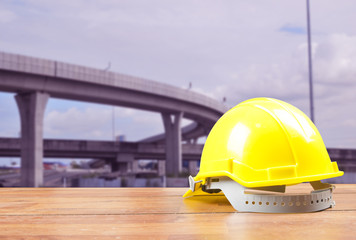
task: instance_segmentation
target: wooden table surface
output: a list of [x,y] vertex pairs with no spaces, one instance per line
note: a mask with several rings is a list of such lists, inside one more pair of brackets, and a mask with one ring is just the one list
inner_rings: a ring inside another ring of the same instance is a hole
[[[335,208],[315,213],[287,214],[238,213],[231,206],[224,196],[206,197],[196,197],[184,199],[180,196],[187,190],[182,188],[4,188],[0,189],[0,239],[274,239],[356,239],[356,184],[337,185],[333,196],[336,203]],[[297,185],[289,191],[296,191],[309,190],[309,185]]]

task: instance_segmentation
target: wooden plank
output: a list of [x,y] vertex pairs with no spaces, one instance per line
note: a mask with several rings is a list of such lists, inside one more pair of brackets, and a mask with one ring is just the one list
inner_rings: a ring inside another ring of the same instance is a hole
[[[337,185],[334,195],[337,207],[320,212],[297,214],[273,214],[239,213],[234,210],[224,196],[196,197],[185,199],[181,198],[186,188],[36,188],[0,188],[0,239],[149,239],[255,239],[356,239],[356,185],[347,185]],[[307,192],[312,189],[306,184],[289,187],[288,192],[292,193]]]
[[22,237],[39,236],[44,238],[65,236],[79,239],[99,237],[105,236],[120,239],[134,238],[139,239],[149,239],[149,237],[156,239],[220,239],[224,238],[239,239],[349,239],[355,239],[356,233],[356,214],[346,211],[334,212],[325,212],[309,214],[267,214],[245,213],[183,214],[159,214],[137,215],[71,215],[49,216],[8,216],[0,218],[0,238],[7,237]]
[[[145,188],[116,188],[112,189],[96,188],[84,188],[80,189],[74,188],[39,188],[35,189],[27,188],[12,189],[0,189],[0,215],[33,215],[85,214],[109,214],[158,213],[193,213],[232,212],[236,212],[224,196],[213,196],[201,197],[201,196],[184,199],[180,196],[187,190],[182,188],[171,189],[163,188],[153,188],[149,189]],[[356,205],[353,199],[356,199],[356,191],[354,186],[347,187],[342,186],[335,189],[334,199],[336,202],[336,207],[330,210],[334,211],[341,210],[356,210]],[[303,189],[298,186],[297,190]]]

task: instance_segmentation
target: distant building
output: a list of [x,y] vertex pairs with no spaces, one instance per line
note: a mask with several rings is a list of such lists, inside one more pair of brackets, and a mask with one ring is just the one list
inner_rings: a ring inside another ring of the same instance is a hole
[[67,168],[67,165],[63,164],[65,163],[59,162],[44,162],[43,164],[44,170],[63,170]]
[[117,136],[116,137],[116,141],[118,142],[122,142],[126,140],[126,135],[119,135]]

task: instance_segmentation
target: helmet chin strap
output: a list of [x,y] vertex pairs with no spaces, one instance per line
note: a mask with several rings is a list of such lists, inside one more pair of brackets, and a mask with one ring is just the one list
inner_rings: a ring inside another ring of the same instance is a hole
[[[240,212],[252,212],[275,213],[293,213],[312,212],[324,210],[333,207],[335,203],[332,198],[333,185],[318,181],[310,182],[314,190],[309,194],[287,194],[279,195],[265,192],[256,194],[250,192],[254,190],[259,190],[273,192],[285,192],[285,186],[277,186],[254,188],[247,188],[227,177],[214,177],[207,179],[206,183],[203,187],[203,191],[210,192],[216,192],[217,190],[221,190],[235,209]],[[191,185],[191,189],[195,190],[195,183],[189,182],[194,184],[194,188]]]

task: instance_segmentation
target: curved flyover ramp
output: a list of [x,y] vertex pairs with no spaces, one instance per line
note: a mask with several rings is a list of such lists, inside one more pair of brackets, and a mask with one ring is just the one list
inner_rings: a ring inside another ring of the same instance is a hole
[[193,120],[196,124],[190,127],[190,131],[184,131],[183,136],[194,138],[206,134],[221,115],[227,110],[224,105],[209,97],[187,90],[145,79],[107,71],[71,64],[8,53],[0,52],[0,91],[4,91],[17,93],[16,98],[21,118],[22,145],[21,156],[23,168],[22,181],[24,186],[36,186],[41,185],[41,168],[43,152],[43,144],[42,131],[44,110],[49,97],[99,103],[133,108],[157,112],[161,113],[165,128],[166,156],[166,169],[167,173],[177,174],[181,168],[181,121],[182,117]]

